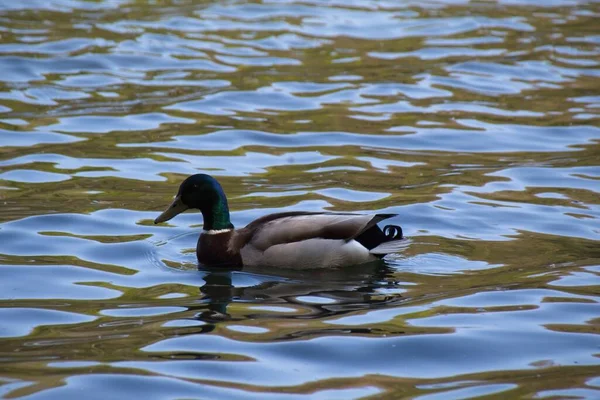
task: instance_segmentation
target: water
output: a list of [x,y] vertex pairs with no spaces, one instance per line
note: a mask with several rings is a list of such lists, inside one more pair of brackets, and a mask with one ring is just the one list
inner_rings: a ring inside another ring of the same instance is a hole
[[[110,398],[295,399],[410,398],[423,400],[479,397],[600,398],[600,195],[600,56],[599,2],[574,0],[473,2],[459,1],[204,1],[70,1],[4,1],[0,4],[0,397],[24,399]],[[166,207],[183,177],[199,171],[217,176],[228,194],[234,223],[240,227],[262,214],[281,210],[393,212],[412,242],[403,253],[388,257],[384,263],[336,271],[300,272],[276,270],[197,271],[194,250],[202,217],[190,212],[157,227],[151,221]]]

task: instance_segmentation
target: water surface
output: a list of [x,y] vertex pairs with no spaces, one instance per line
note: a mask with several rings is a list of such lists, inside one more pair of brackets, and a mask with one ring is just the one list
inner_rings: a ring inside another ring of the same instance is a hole
[[[108,398],[301,399],[412,398],[424,400],[479,397],[600,398],[600,110],[600,7],[597,1],[415,1],[154,1],[0,1],[0,397],[24,399]],[[198,271],[194,251],[202,216],[189,212],[159,227],[151,224],[186,175],[200,172],[216,175],[228,194],[234,225],[241,226],[266,213],[285,210],[379,212],[394,213],[412,243],[403,253],[387,257],[385,262],[335,271],[300,272],[276,270]]]

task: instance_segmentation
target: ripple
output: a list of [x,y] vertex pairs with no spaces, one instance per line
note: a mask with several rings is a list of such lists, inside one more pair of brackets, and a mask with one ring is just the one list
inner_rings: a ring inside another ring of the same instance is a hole
[[181,307],[147,307],[145,308],[127,308],[104,310],[100,312],[103,315],[117,317],[147,317],[151,316],[164,315],[187,310]]
[[[235,382],[258,384],[268,386],[298,385],[308,381],[318,372],[326,375],[321,378],[336,378],[342,373],[346,376],[358,376],[377,372],[390,375],[422,378],[449,375],[451,370],[462,375],[477,370],[495,370],[498,361],[512,368],[529,368],[528,361],[543,359],[550,354],[562,363],[572,365],[576,362],[580,364],[595,365],[594,358],[587,355],[595,343],[594,335],[577,335],[577,341],[572,341],[557,333],[540,333],[533,335],[526,333],[514,334],[509,340],[523,349],[518,360],[504,351],[486,346],[492,335],[496,337],[495,342],[500,342],[496,333],[462,335],[448,335],[444,338],[434,335],[419,335],[407,337],[401,340],[394,338],[383,338],[376,341],[367,338],[345,337],[344,341],[355,349],[361,350],[340,354],[333,350],[336,337],[318,338],[310,341],[288,342],[272,344],[246,343],[215,337],[188,337],[173,339],[142,349],[147,352],[181,351],[208,352],[231,352],[251,357],[257,361],[253,363],[233,363],[223,366]],[[168,365],[155,363],[125,362],[117,365],[144,369],[159,374],[168,370],[177,376],[188,378],[202,377],[215,379],[220,375],[211,366],[181,361],[171,361]],[[476,354],[485,354],[484,358],[469,365],[457,365],[452,361],[457,354],[472,358]],[[277,381],[257,376],[253,372],[258,366],[265,372],[279,370]],[[406,358],[415,357],[418,361],[409,367],[396,362],[399,356]],[[544,346],[532,346],[536,341],[535,337],[544,339]],[[431,361],[426,358],[424,354],[430,355]],[[276,369],[272,369],[275,364],[280,366]],[[295,354],[292,359],[288,354]],[[342,369],[340,365],[348,366]],[[302,369],[297,367],[304,364]]]
[[[590,126],[552,127],[535,127],[523,125],[496,125],[473,120],[460,120],[466,129],[399,127],[390,128],[390,132],[407,132],[412,134],[395,135],[391,134],[381,135],[373,134],[367,135],[345,132],[301,132],[283,135],[274,135],[266,132],[242,130],[223,130],[195,136],[175,136],[168,142],[120,144],[124,147],[148,147],[223,151],[232,150],[251,145],[269,146],[275,144],[279,147],[304,147],[325,146],[341,142],[347,145],[374,147],[386,149],[413,150],[437,150],[493,153],[527,151],[563,151],[574,145],[592,143],[600,134],[600,129]],[[478,137],[476,141],[466,139],[473,135],[474,129]]]
[[60,119],[60,123],[46,127],[52,130],[62,132],[101,133],[106,133],[118,130],[148,130],[156,128],[165,123],[193,123],[193,120],[173,117],[162,113],[149,113],[151,114],[129,115],[121,117],[97,116],[65,117]]
[[[59,1],[1,2],[0,89],[0,321],[0,359],[10,364],[10,373],[0,381],[2,397],[53,397],[130,398],[297,399],[499,397],[597,397],[598,309],[600,216],[598,147],[599,63],[598,6],[588,0],[512,0],[482,4],[465,1],[309,0],[203,2]],[[370,264],[330,271],[198,269],[195,250],[202,223],[200,212],[183,213],[165,225],[151,222],[170,201],[183,177],[199,172],[217,176],[228,196],[232,222],[237,228],[271,212],[306,211],[393,213],[408,239],[402,252]]]
[[76,324],[95,320],[95,317],[88,316],[65,312],[61,312],[53,310],[49,310],[22,308],[4,308],[0,310],[0,315],[4,321],[10,321],[10,325],[5,325],[0,328],[0,337],[7,337],[26,336],[36,327],[44,325],[55,325]]
[[181,103],[166,107],[167,110],[174,110],[187,111],[215,115],[234,115],[237,111],[252,112],[256,112],[260,110],[280,110],[297,111],[319,109],[319,103],[286,94],[266,90],[261,92],[242,92],[236,91],[220,93],[207,96],[205,99]]
[[495,385],[474,385],[466,388],[443,391],[433,394],[418,396],[417,399],[422,400],[436,400],[450,397],[457,398],[463,398],[476,397],[495,394],[507,391],[519,387],[515,384],[497,384]]
[[70,179],[68,175],[47,172],[32,170],[11,170],[11,171],[0,174],[0,179],[17,182],[36,183],[54,182],[58,182]]
[[450,57],[462,56],[481,57],[502,55],[506,51],[502,49],[486,49],[458,48],[447,48],[432,47],[409,52],[396,53],[384,52],[370,52],[368,56],[389,60],[411,57],[416,57],[425,60],[435,60]]
[[92,282],[108,275],[104,273],[74,266],[29,266],[23,265],[19,266],[1,265],[0,272],[4,277],[0,286],[3,300],[32,299],[84,299],[88,300],[113,298],[118,296],[122,293],[116,290],[77,284],[83,281]]
[[85,139],[59,133],[47,132],[37,132],[9,131],[0,129],[0,139],[5,146],[16,147],[27,147],[40,144],[71,143],[85,140]]
[[333,188],[324,189],[315,192],[323,195],[327,197],[331,197],[343,200],[356,202],[375,201],[380,200],[389,196],[389,194],[385,193],[364,192],[353,190],[331,187]]

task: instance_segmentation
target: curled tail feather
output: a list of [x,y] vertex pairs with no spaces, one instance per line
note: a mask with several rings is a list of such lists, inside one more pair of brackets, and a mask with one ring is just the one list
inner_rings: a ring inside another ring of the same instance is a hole
[[387,225],[382,229],[375,223],[368,227],[353,239],[368,249],[371,254],[382,257],[386,254],[396,252],[404,248],[402,227],[395,225]]
[[397,225],[386,225],[383,230],[384,235],[390,240],[398,240],[403,238],[403,232],[401,227]]

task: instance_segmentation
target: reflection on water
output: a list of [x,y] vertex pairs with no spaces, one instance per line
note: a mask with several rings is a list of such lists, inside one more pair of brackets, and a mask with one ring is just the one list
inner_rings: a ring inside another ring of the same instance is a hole
[[[396,398],[442,399],[479,397],[599,398],[600,171],[598,2],[581,0],[469,2],[409,1],[231,1],[227,2],[35,0],[0,4],[0,397],[13,398],[121,398],[303,399]],[[266,213],[284,210],[394,212],[412,242],[404,252],[372,264],[335,271],[197,270],[194,250],[202,217],[189,212],[161,227],[151,224],[184,176],[199,172],[217,175],[229,196],[233,223],[239,227]]]

